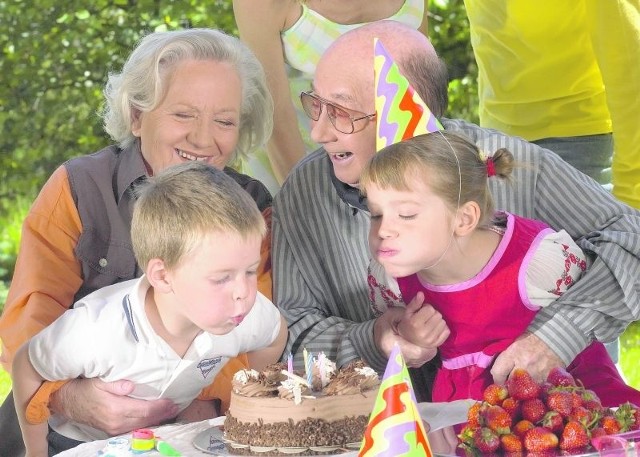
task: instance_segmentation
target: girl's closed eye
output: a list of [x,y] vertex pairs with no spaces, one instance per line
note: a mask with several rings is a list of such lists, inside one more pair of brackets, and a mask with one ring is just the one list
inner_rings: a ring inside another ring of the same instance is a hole
[[371,213],[370,218],[372,220],[378,220],[382,218],[382,216],[381,214],[377,214]]
[[400,214],[399,217],[404,220],[412,220],[416,218],[417,216],[417,214],[404,215]]
[[249,276],[256,276],[257,274],[257,270],[250,270],[246,272],[246,275]]

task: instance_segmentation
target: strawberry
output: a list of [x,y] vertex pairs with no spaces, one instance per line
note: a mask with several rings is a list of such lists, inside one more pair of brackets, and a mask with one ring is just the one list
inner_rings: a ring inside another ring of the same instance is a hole
[[535,427],[533,423],[527,420],[522,420],[518,421],[513,427],[513,433],[522,438],[523,438],[527,431],[531,430]]
[[586,426],[590,424],[598,413],[589,410],[583,406],[574,407],[568,417],[568,420],[578,421],[579,422]]
[[517,418],[519,418],[521,414],[521,404],[519,400],[516,400],[512,397],[507,397],[502,403],[502,408],[509,413],[512,419],[512,422],[515,422]]
[[598,413],[602,413],[604,409],[598,396],[592,390],[584,389],[579,392],[582,402],[582,406],[593,412]]
[[610,415],[605,415],[601,420],[601,425],[608,435],[616,434],[621,432],[621,428],[620,424],[614,416]]
[[588,389],[585,389],[580,392],[581,399],[582,397],[583,402],[590,401],[594,401],[600,404],[601,404],[601,401],[597,394],[593,391]]
[[607,434],[604,428],[600,427],[595,427],[590,431],[592,439],[598,437],[602,436],[607,435]]
[[508,391],[505,385],[496,384],[494,383],[486,387],[483,392],[483,400],[491,405],[501,405],[504,399],[506,399],[508,395]]
[[525,400],[522,403],[522,418],[528,420],[535,424],[542,419],[547,411],[546,406],[543,401],[537,398]]
[[554,449],[556,449],[559,443],[558,438],[553,432],[543,427],[536,427],[526,432],[524,439],[524,446],[527,451],[534,452],[542,452]]
[[572,398],[572,404],[573,408],[576,408],[582,406],[584,401],[582,396],[580,392],[576,391],[571,391],[570,394]]
[[515,368],[512,372],[506,382],[506,386],[510,396],[518,400],[524,400],[536,398],[539,394],[541,389],[540,386],[531,376],[526,370],[519,368]]
[[589,443],[589,435],[586,428],[579,422],[575,421],[569,421],[565,426],[561,436],[559,445],[562,450],[576,450],[585,448]]
[[546,400],[546,404],[549,410],[555,411],[559,413],[564,417],[569,416],[573,408],[573,401],[571,393],[567,391],[555,389],[549,392]]
[[636,430],[640,429],[640,407],[636,406],[637,405],[632,404],[633,416],[634,420],[632,425],[630,426],[630,430]]
[[556,411],[550,411],[546,413],[541,422],[541,425],[555,433],[561,432],[564,425],[564,421],[562,416]]
[[505,434],[500,437],[500,441],[502,450],[506,453],[520,453],[524,450],[522,441],[518,435],[512,434]]
[[484,414],[485,426],[491,429],[500,435],[510,433],[510,428],[512,424],[511,415],[500,406],[493,405],[488,407]]
[[470,426],[475,427],[479,427],[484,425],[483,418],[484,414],[483,411],[486,410],[487,406],[481,402],[475,402],[469,409],[467,415],[467,421]]
[[497,450],[500,445],[500,441],[498,436],[496,432],[487,427],[482,427],[475,430],[473,438],[473,442],[477,450],[483,453],[491,453]]
[[459,445],[462,448],[466,450],[474,450],[474,439],[475,431],[480,427],[474,427],[469,425],[465,425],[462,429],[458,435]]
[[541,400],[546,401],[548,394],[551,390],[556,388],[557,387],[553,385],[547,381],[543,381],[540,385],[540,392],[538,396],[538,398],[543,399]]
[[618,407],[614,414],[614,416],[617,420],[621,428],[621,432],[624,432],[637,429],[637,425],[638,409],[635,405],[629,402],[626,402]]
[[599,400],[583,400],[582,406],[586,408],[586,409],[595,413],[602,414],[604,413],[604,408],[600,402]]
[[567,387],[570,386],[576,386],[576,382],[574,377],[564,368],[558,366],[551,369],[547,376],[546,380],[556,387],[561,386]]

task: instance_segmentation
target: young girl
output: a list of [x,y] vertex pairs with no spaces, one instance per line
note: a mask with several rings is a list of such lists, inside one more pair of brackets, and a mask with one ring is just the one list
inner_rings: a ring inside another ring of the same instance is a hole
[[[587,258],[565,231],[556,232],[541,222],[502,212],[496,213],[486,179],[492,177],[508,178],[514,166],[513,155],[504,148],[485,159],[474,144],[458,135],[442,131],[416,137],[387,147],[374,156],[361,177],[360,188],[367,198],[371,216],[369,242],[373,258],[369,280],[374,311],[379,314],[388,306],[411,302],[416,296],[442,314],[450,333],[438,349],[442,362],[433,389],[433,402],[467,398],[481,399],[484,388],[493,382],[490,371],[494,358],[524,332],[539,309],[549,304],[568,289],[587,268]],[[567,367],[572,374],[599,395],[605,405],[615,406],[627,400],[640,401],[640,393],[624,384],[602,344],[594,342]],[[415,344],[421,344],[429,332],[434,332],[417,319],[405,318],[398,322],[397,332],[404,338]],[[393,291],[378,286],[389,282],[379,280],[384,273],[396,279],[400,290]]]

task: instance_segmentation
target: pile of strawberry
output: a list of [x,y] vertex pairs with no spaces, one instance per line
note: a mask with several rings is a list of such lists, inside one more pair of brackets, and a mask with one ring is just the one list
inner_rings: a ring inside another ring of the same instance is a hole
[[526,370],[517,369],[512,372],[505,385],[492,384],[485,389],[482,401],[477,401],[468,411],[468,422],[459,435],[459,445],[468,454],[476,455],[482,453],[539,453],[554,455],[559,450],[574,454],[589,450],[591,446],[591,439],[598,436],[616,434],[640,428],[640,408],[630,403],[622,404],[614,411],[601,405],[600,400],[594,392],[585,388],[564,369],[555,367],[548,375],[546,382],[537,383]]

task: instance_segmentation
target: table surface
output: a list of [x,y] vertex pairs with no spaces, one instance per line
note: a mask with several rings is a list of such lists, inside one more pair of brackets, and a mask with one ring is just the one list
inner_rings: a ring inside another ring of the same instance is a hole
[[[211,456],[212,454],[206,453],[196,448],[193,443],[194,438],[200,433],[212,427],[222,425],[225,418],[224,416],[213,419],[186,424],[174,424],[162,426],[153,429],[156,436],[160,437],[186,457],[198,457]],[[462,422],[466,417],[466,413],[471,402],[467,400],[448,403],[421,403],[417,405],[421,417],[431,425],[432,430]],[[102,440],[85,443],[73,449],[60,453],[57,457],[78,457],[99,456],[109,440]],[[146,457],[157,457],[162,455],[155,450],[141,454],[134,454]],[[349,452],[338,455],[343,456],[356,456],[358,452]],[[131,433],[122,436],[131,439]],[[217,455],[234,455],[229,452]]]
[[[153,429],[155,435],[160,437],[177,450],[184,456],[191,457],[199,457],[212,455],[196,449],[192,443],[194,438],[201,432],[213,426],[220,425],[224,422],[224,417],[218,417],[218,418],[186,424],[174,424],[162,426]],[[73,449],[58,454],[59,457],[80,457],[97,456],[106,446],[108,440],[103,440],[85,443]],[[141,454],[137,454],[147,457],[154,457],[162,455],[156,451],[152,451]],[[122,436],[130,440],[131,433]]]

